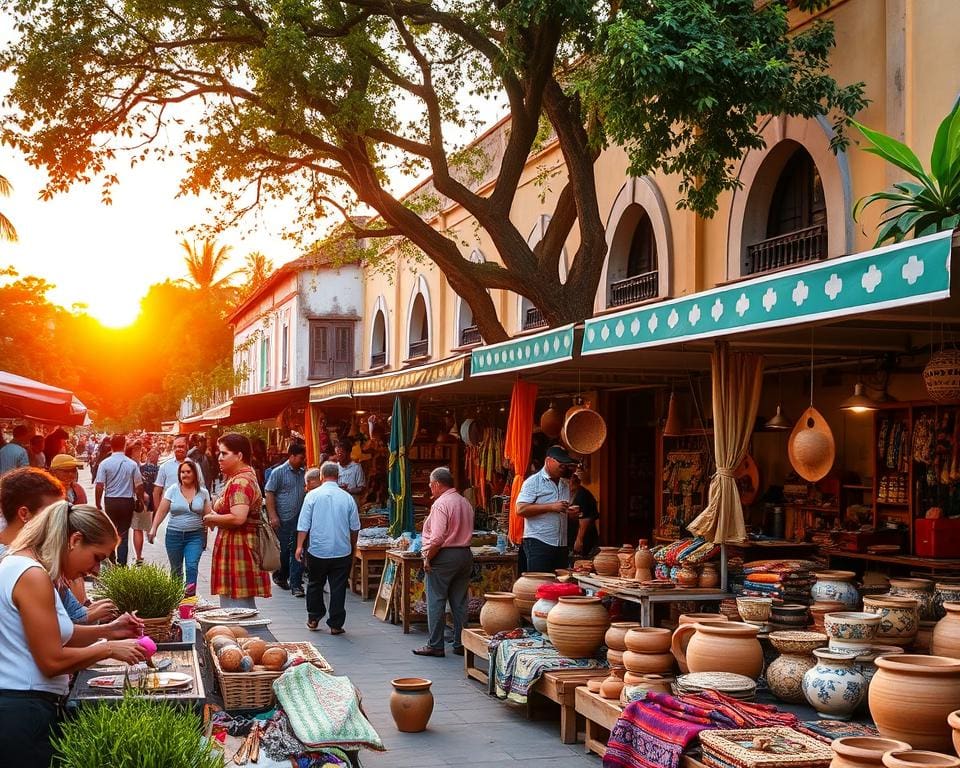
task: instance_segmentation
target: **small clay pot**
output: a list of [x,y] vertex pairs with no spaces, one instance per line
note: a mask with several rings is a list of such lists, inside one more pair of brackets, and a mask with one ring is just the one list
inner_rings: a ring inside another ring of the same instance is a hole
[[587,681],[587,687],[590,692],[595,693],[599,693],[603,682],[605,678],[592,678]]
[[601,696],[606,699],[619,699],[622,690],[624,685],[624,675],[626,671],[623,667],[612,667],[610,670],[610,676],[603,680],[599,691]]
[[610,649],[620,651],[626,650],[625,637],[629,630],[641,628],[639,622],[615,622],[611,624],[604,637],[604,644]]
[[960,759],[951,755],[931,751],[919,750],[896,750],[885,753],[882,758],[883,765],[887,768],[960,768]]
[[830,768],[881,768],[883,754],[890,751],[900,751],[909,749],[911,745],[901,741],[876,737],[843,737],[832,741],[831,746],[835,756],[830,764]]
[[618,551],[618,547],[601,547],[599,553],[594,557],[593,562],[595,572],[601,576],[615,577],[619,575],[620,562],[617,556]]
[[433,710],[434,700],[430,689],[432,681],[422,678],[398,678],[391,681],[394,689],[390,697],[390,710],[399,731],[412,733],[425,731],[426,727]]
[[484,594],[485,601],[481,609],[479,618],[482,629],[488,635],[494,635],[500,632],[513,630],[520,626],[520,611],[515,607],[515,594],[508,592],[493,592]]
[[555,574],[543,572],[525,572],[515,581],[510,591],[515,595],[515,603],[522,616],[530,619],[532,606],[537,600],[536,593],[541,584],[558,582]]
[[952,739],[955,753],[956,751],[960,756],[960,710],[949,713],[947,721],[952,730]]
[[669,629],[654,627],[641,627],[637,626],[629,629],[624,636],[625,649],[637,653],[650,653],[654,654],[670,652],[671,634]]
[[698,588],[713,588],[718,586],[720,582],[720,576],[716,564],[712,563],[705,563],[699,577]]
[[628,650],[623,653],[623,665],[630,671],[636,674],[661,674],[672,670],[675,662],[674,656],[670,653],[636,653]]
[[615,649],[608,648],[607,653],[607,659],[609,667],[619,666],[623,666],[623,655],[624,651],[615,650]]

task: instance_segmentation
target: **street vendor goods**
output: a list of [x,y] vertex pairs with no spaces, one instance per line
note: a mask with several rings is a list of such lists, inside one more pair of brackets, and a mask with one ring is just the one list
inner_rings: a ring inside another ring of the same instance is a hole
[[[673,638],[673,652],[681,666],[686,666],[690,672],[730,672],[754,678],[758,677],[763,667],[763,652],[757,637],[758,627],[738,622],[717,622],[678,626]],[[684,653],[681,646],[686,635],[692,635]]]
[[391,714],[399,731],[413,733],[425,731],[434,707],[434,698],[430,689],[432,681],[422,678],[397,678],[391,681],[394,689],[390,697],[390,706]]
[[832,651],[857,655],[865,651],[874,644],[881,619],[881,615],[865,612],[838,612],[827,614],[824,619],[824,631],[830,639],[829,644]]
[[[951,745],[951,729],[947,722],[948,714],[960,707],[960,660],[943,657],[905,654],[879,657],[875,663],[878,669],[871,682],[869,692],[869,710],[881,736],[906,741],[916,748],[948,752]],[[909,717],[905,717],[904,705],[909,705]]]
[[599,553],[594,557],[593,562],[594,569],[597,574],[601,576],[616,576],[619,574],[620,562],[617,555],[618,551],[618,547],[600,547]]
[[934,626],[930,647],[931,654],[950,657],[960,659],[960,603],[944,602],[945,616]]
[[484,594],[485,601],[480,613],[480,621],[482,629],[486,634],[491,635],[514,629],[520,626],[520,614],[515,605],[515,597],[513,593],[507,592],[493,592]]
[[948,723],[952,730],[952,738],[954,749],[954,751],[960,754],[960,710],[949,713],[948,718]]
[[878,643],[890,645],[910,645],[916,637],[919,627],[919,619],[918,600],[911,598],[881,595],[879,596],[865,596],[863,600],[864,612],[877,613],[881,618],[876,637]]
[[765,676],[770,689],[779,699],[792,703],[801,703],[805,701],[802,685],[804,674],[816,664],[816,659],[813,655],[813,651],[823,646],[827,641],[826,635],[813,632],[776,631],[769,634],[770,643],[782,654],[768,666]]
[[818,602],[834,601],[842,603],[845,609],[853,611],[857,609],[860,603],[860,597],[854,584],[856,573],[849,571],[828,570],[815,572],[816,581],[811,589],[811,594],[814,600]]
[[811,482],[817,482],[827,475],[832,467],[835,457],[835,444],[832,432],[826,420],[812,405],[798,419],[788,441],[788,454],[793,467],[801,477]]
[[818,649],[813,651],[818,662],[803,675],[802,688],[805,697],[822,718],[845,720],[851,718],[866,692],[866,682],[853,656],[833,652],[827,649]]
[[921,620],[934,620],[936,616],[934,601],[935,601],[935,584],[931,579],[915,578],[895,578],[890,580],[890,595],[893,596],[917,599],[918,604],[919,616]]
[[[687,633],[678,634],[679,629],[673,633],[671,644],[671,651],[677,660],[680,671],[684,673],[690,671],[687,667],[684,654],[691,635]],[[726,622],[730,619],[726,615],[718,613],[714,614],[707,613],[680,614],[679,621],[680,628],[686,624],[721,622]]]
[[656,627],[645,627],[633,626],[626,632],[623,640],[625,649],[640,654],[657,654],[669,652],[671,645],[671,633],[668,629]]
[[593,656],[601,644],[610,622],[606,609],[598,597],[560,597],[558,603],[548,614],[548,629],[550,640],[562,655],[571,658],[583,658]]
[[881,768],[883,754],[889,751],[910,749],[910,745],[902,741],[877,737],[854,736],[835,739],[831,744],[834,756],[829,768]]
[[626,636],[629,630],[639,629],[641,625],[637,622],[615,622],[610,625],[604,637],[604,644],[611,650],[623,651],[627,649],[626,641]]
[[515,595],[515,603],[522,616],[529,619],[531,615],[531,609],[537,598],[536,594],[538,587],[545,583],[558,582],[555,574],[543,572],[525,572],[515,581],[510,591]]
[[733,766],[744,768],[826,768],[833,756],[830,747],[811,737],[786,727],[734,730],[704,730],[700,735],[704,764],[718,768]]
[[924,750],[906,750],[902,751],[891,751],[884,754],[882,760],[885,768],[960,768],[960,760],[952,755],[945,754]]
[[188,687],[193,684],[193,679],[189,674],[175,672],[157,673],[150,670],[142,670],[140,674],[131,673],[96,676],[87,681],[87,685],[94,688],[107,689],[122,689],[126,687],[136,688],[138,692],[146,693],[166,691]]

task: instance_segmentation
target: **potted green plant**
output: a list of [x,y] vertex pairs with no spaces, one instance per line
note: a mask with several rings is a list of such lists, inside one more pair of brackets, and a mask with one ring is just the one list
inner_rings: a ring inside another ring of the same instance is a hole
[[170,639],[173,614],[184,595],[184,584],[164,568],[149,564],[133,568],[112,566],[103,569],[94,587],[94,591],[98,597],[111,599],[121,612],[135,612],[145,625],[144,632],[158,642],[165,642]]
[[853,215],[856,220],[867,206],[880,201],[887,204],[883,212],[875,245],[879,246],[886,242],[900,242],[912,234],[916,237],[957,227],[960,222],[960,102],[958,102],[938,127],[931,155],[930,172],[926,171],[914,152],[900,141],[853,121],[855,125],[872,144],[864,150],[875,154],[905,171],[915,180],[894,183],[891,189],[874,193],[861,198],[854,208]]
[[58,736],[53,738],[54,758],[52,765],[73,768],[123,768],[136,765],[140,768],[223,768],[223,756],[204,739],[201,718],[191,710],[128,693],[120,701],[85,705],[78,710],[75,716],[65,721]]

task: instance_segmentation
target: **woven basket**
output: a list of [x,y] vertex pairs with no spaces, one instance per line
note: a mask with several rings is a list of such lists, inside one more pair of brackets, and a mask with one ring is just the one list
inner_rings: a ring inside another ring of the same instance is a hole
[[607,427],[602,416],[590,408],[589,404],[572,406],[566,413],[561,435],[563,443],[576,453],[583,455],[592,454],[601,448],[607,436]]
[[923,371],[923,378],[926,389],[931,399],[936,402],[952,402],[960,400],[960,350],[954,349],[944,349],[933,354]]
[[815,482],[827,475],[833,465],[835,457],[835,444],[831,429],[821,414],[811,406],[798,419],[788,441],[788,454],[792,465],[799,475],[810,482]]
[[[225,710],[259,709],[271,706],[276,702],[272,684],[284,672],[267,670],[258,664],[252,672],[224,672],[215,653],[210,653],[216,678],[222,695]],[[322,671],[332,673],[333,669],[312,644],[307,642],[285,643],[276,643],[270,642],[271,646],[284,648],[292,655],[298,655]]]
[[173,613],[171,612],[168,616],[159,618],[141,618],[144,634],[152,639],[157,643],[170,642],[173,638],[172,624],[173,620]]

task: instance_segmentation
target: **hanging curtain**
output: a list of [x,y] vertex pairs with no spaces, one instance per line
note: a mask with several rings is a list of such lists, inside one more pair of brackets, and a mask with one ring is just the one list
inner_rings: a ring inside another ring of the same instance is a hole
[[318,466],[320,453],[319,446],[319,434],[320,406],[315,404],[308,404],[305,413],[305,431],[306,457],[307,467],[313,467]]
[[537,385],[517,379],[513,387],[504,448],[504,455],[513,465],[515,473],[510,496],[509,513],[509,538],[515,544],[520,545],[523,536],[524,522],[516,513],[516,500],[530,462],[530,458],[535,408],[538,389]]
[[389,534],[395,538],[405,531],[414,531],[413,503],[408,452],[416,436],[416,400],[398,395],[393,406],[389,447],[388,483],[390,522]]
[[702,513],[687,526],[690,532],[715,543],[738,542],[746,539],[743,511],[734,472],[746,455],[756,418],[762,384],[763,359],[760,354],[730,353],[727,342],[717,342],[712,355],[712,395],[715,453],[717,470],[710,483],[708,504]]

